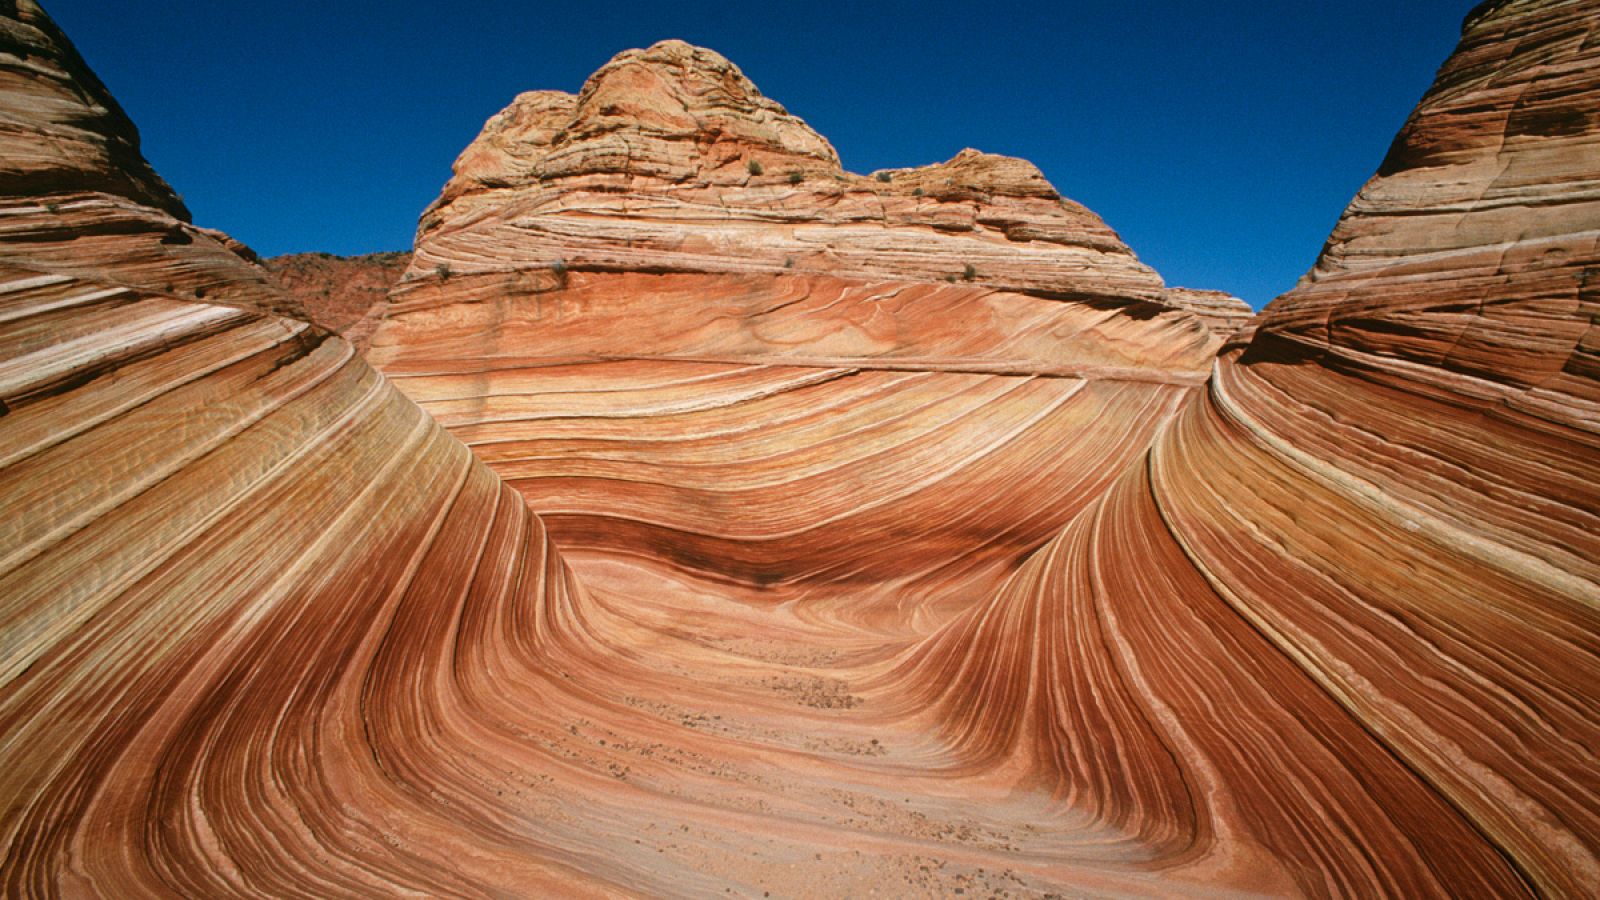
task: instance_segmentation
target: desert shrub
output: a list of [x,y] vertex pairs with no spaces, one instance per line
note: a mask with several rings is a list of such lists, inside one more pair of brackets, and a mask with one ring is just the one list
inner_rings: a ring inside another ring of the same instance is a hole
[[879,171],[876,176],[876,180],[881,183],[889,183],[892,179],[892,174],[887,171]]
[[440,281],[448,281],[452,274],[450,266],[445,263],[441,263],[436,266],[434,271]]
[[962,276],[962,279],[969,282],[974,281],[977,274],[975,267],[971,264],[967,264],[964,268]]
[[912,195],[915,197],[923,197],[925,193],[924,188],[918,187],[913,190]]
[[760,162],[752,159],[747,162],[747,172],[752,176],[759,176],[763,174],[764,168]]
[[788,176],[788,180],[791,185],[797,185],[803,182],[804,178],[803,174],[797,171],[791,171]]

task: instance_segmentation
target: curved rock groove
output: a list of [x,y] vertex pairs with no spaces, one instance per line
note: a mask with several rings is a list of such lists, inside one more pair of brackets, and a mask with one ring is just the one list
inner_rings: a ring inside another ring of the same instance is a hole
[[947,163],[865,177],[843,172],[830,145],[716,54],[673,41],[618,55],[577,93],[527,93],[489,122],[420,226],[414,262],[385,303],[350,302],[342,324],[365,350],[326,330],[235,241],[189,224],[181,202],[139,156],[135,129],[35,2],[0,3],[0,894],[11,896],[1093,895],[1592,896],[1600,880],[1600,198],[1600,2],[1511,0],[1474,10],[1457,49],[1302,285],[1252,320],[1226,295],[1167,287],[1089,210],[1062,198],[1029,163],[967,150]]

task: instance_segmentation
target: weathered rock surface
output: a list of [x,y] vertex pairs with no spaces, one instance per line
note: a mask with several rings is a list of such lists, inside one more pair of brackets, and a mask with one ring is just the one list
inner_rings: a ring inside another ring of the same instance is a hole
[[1506,2],[1482,5],[1378,174],[1346,212],[1316,267],[1299,288],[1271,305],[1147,453],[995,596],[914,652],[883,688],[914,714],[936,721],[976,765],[1024,760],[1071,806],[1105,822],[1174,868],[1193,863],[1284,878],[1286,892],[1588,896],[1600,882],[1600,724],[1595,685],[1600,684],[1600,419],[1594,361],[1600,116],[1600,3]]
[[[1483,5],[1380,174],[1350,208],[1313,275],[1243,331],[1225,298],[1166,289],[1118,243],[1090,252],[1091,228],[1019,162],[967,155],[947,165],[995,188],[969,205],[1063,228],[1059,254],[1097,261],[1067,276],[1025,253],[950,285],[929,233],[976,248],[995,236],[899,223],[910,261],[876,262],[814,196],[788,214],[846,250],[805,270],[760,264],[781,232],[731,201],[722,243],[711,211],[684,217],[674,195],[732,196],[752,147],[779,166],[835,166],[831,149],[718,58],[675,43],[619,56],[579,95],[526,95],[464,155],[370,352],[382,375],[305,315],[235,243],[183,223],[140,162],[121,175],[83,149],[26,189],[74,199],[67,218],[30,193],[0,197],[0,639],[0,892],[195,896],[897,894],[1588,896],[1599,879],[1600,441],[1592,360],[1596,156],[1600,0]],[[54,73],[87,110],[115,108],[29,0],[0,9],[0,73]],[[16,159],[46,156],[48,144],[30,88],[0,93]],[[577,229],[557,209],[595,209],[612,178],[633,199]],[[133,141],[131,125],[104,119],[82,147]],[[920,169],[863,188],[933,194]]]
[[138,133],[119,106],[60,30],[33,2],[11,2],[4,7],[6,64],[0,71],[0,91],[5,92],[8,115],[0,125],[0,190],[9,196],[52,197],[68,186],[75,192],[99,192],[123,197],[186,221],[188,212],[178,197],[140,155]]
[[[850,589],[860,617],[915,592],[924,617],[998,585],[1008,568],[1060,528],[1151,440],[1185,394],[1203,382],[1221,342],[1094,214],[1062,198],[1029,162],[966,151],[944,164],[865,177],[842,172],[832,147],[713,52],[671,41],[616,56],[574,96],[545,91],[521,95],[461,156],[440,200],[423,216],[413,268],[397,289],[369,356],[398,386],[483,457],[543,515],[571,558],[651,553],[688,574],[774,601]],[[1055,454],[1054,466],[1030,480],[1004,474],[1036,469],[1041,454]]]
[[862,176],[843,172],[831,144],[768,98],[720,54],[668,40],[648,49],[623,52],[593,75],[576,96],[547,91],[524,94],[491,121],[455,164],[455,175],[419,225],[415,274],[489,275],[541,263],[585,270],[764,274],[807,274],[923,281],[968,280],[988,287],[1127,302],[1162,300],[1162,283],[1093,212],[1061,198],[1031,163],[965,150],[947,163]]
[[247,248],[222,234],[193,226],[181,201],[138,153],[138,135],[131,122],[52,21],[32,1],[4,4],[4,55],[0,62],[0,93],[5,97],[6,115],[0,119],[0,194],[10,198],[10,213],[0,225],[0,263],[17,261],[36,271],[72,277],[87,276],[110,285],[289,315],[304,314],[291,299],[267,287],[266,274],[237,263],[253,256]]
[[1212,333],[1226,340],[1237,334],[1249,324],[1254,316],[1254,312],[1245,301],[1224,292],[1183,288],[1169,288],[1165,293],[1163,304],[1190,312],[1202,321]]
[[411,253],[393,252],[346,257],[325,253],[290,254],[261,260],[263,267],[274,274],[287,292],[297,299],[311,322],[340,335],[364,352],[388,308],[388,295],[410,265]]
[[[575,590],[536,518],[481,463],[360,360],[345,340],[275,312],[296,308],[234,242],[186,224],[180,203],[133,153],[135,132],[32,0],[0,4],[0,123],[7,172],[0,185],[0,543],[0,892],[8,896],[268,896],[583,892],[560,863],[526,849],[527,839],[502,826],[451,824],[423,789],[389,779],[405,767],[384,745],[408,727],[367,710],[373,686],[395,686],[379,669],[399,663],[413,678],[406,623],[459,599],[486,616],[477,623],[506,637],[526,629],[505,619]],[[452,861],[481,854],[500,841],[496,871],[461,872]],[[482,644],[503,676],[525,665]]]
[[1507,403],[1570,423],[1595,416],[1597,355],[1594,271],[1600,208],[1595,159],[1600,156],[1600,128],[1592,99],[1600,84],[1594,49],[1582,45],[1594,35],[1594,9],[1585,2],[1486,4],[1470,19],[1460,47],[1396,139],[1378,174],[1366,185],[1339,222],[1322,257],[1299,289],[1267,309],[1261,325],[1282,352],[1332,353],[1344,364],[1424,378],[1442,389]]

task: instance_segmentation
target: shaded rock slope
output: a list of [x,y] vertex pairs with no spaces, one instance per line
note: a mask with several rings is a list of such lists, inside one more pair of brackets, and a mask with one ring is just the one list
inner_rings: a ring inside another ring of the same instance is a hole
[[1600,406],[1595,326],[1600,266],[1600,1],[1509,0],[1473,10],[1457,49],[1302,284],[1248,324],[1228,297],[1168,288],[1095,215],[1063,198],[1028,163],[966,151],[947,163],[862,177],[841,172],[831,146],[715,54],[674,41],[618,55],[576,94],[528,93],[488,124],[420,225],[415,258],[363,357],[226,236],[191,226],[180,202],[138,156],[135,129],[33,0],[0,4],[0,634],[0,893],[133,896],[1112,895],[1589,896],[1600,881]]

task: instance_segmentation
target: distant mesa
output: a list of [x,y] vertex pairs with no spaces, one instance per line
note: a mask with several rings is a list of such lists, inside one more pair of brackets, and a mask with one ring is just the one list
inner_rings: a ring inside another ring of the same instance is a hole
[[322,252],[283,255],[262,260],[263,267],[272,272],[284,289],[298,300],[310,321],[342,336],[363,352],[387,310],[387,296],[409,267],[411,260],[410,252],[386,252],[345,257]]

